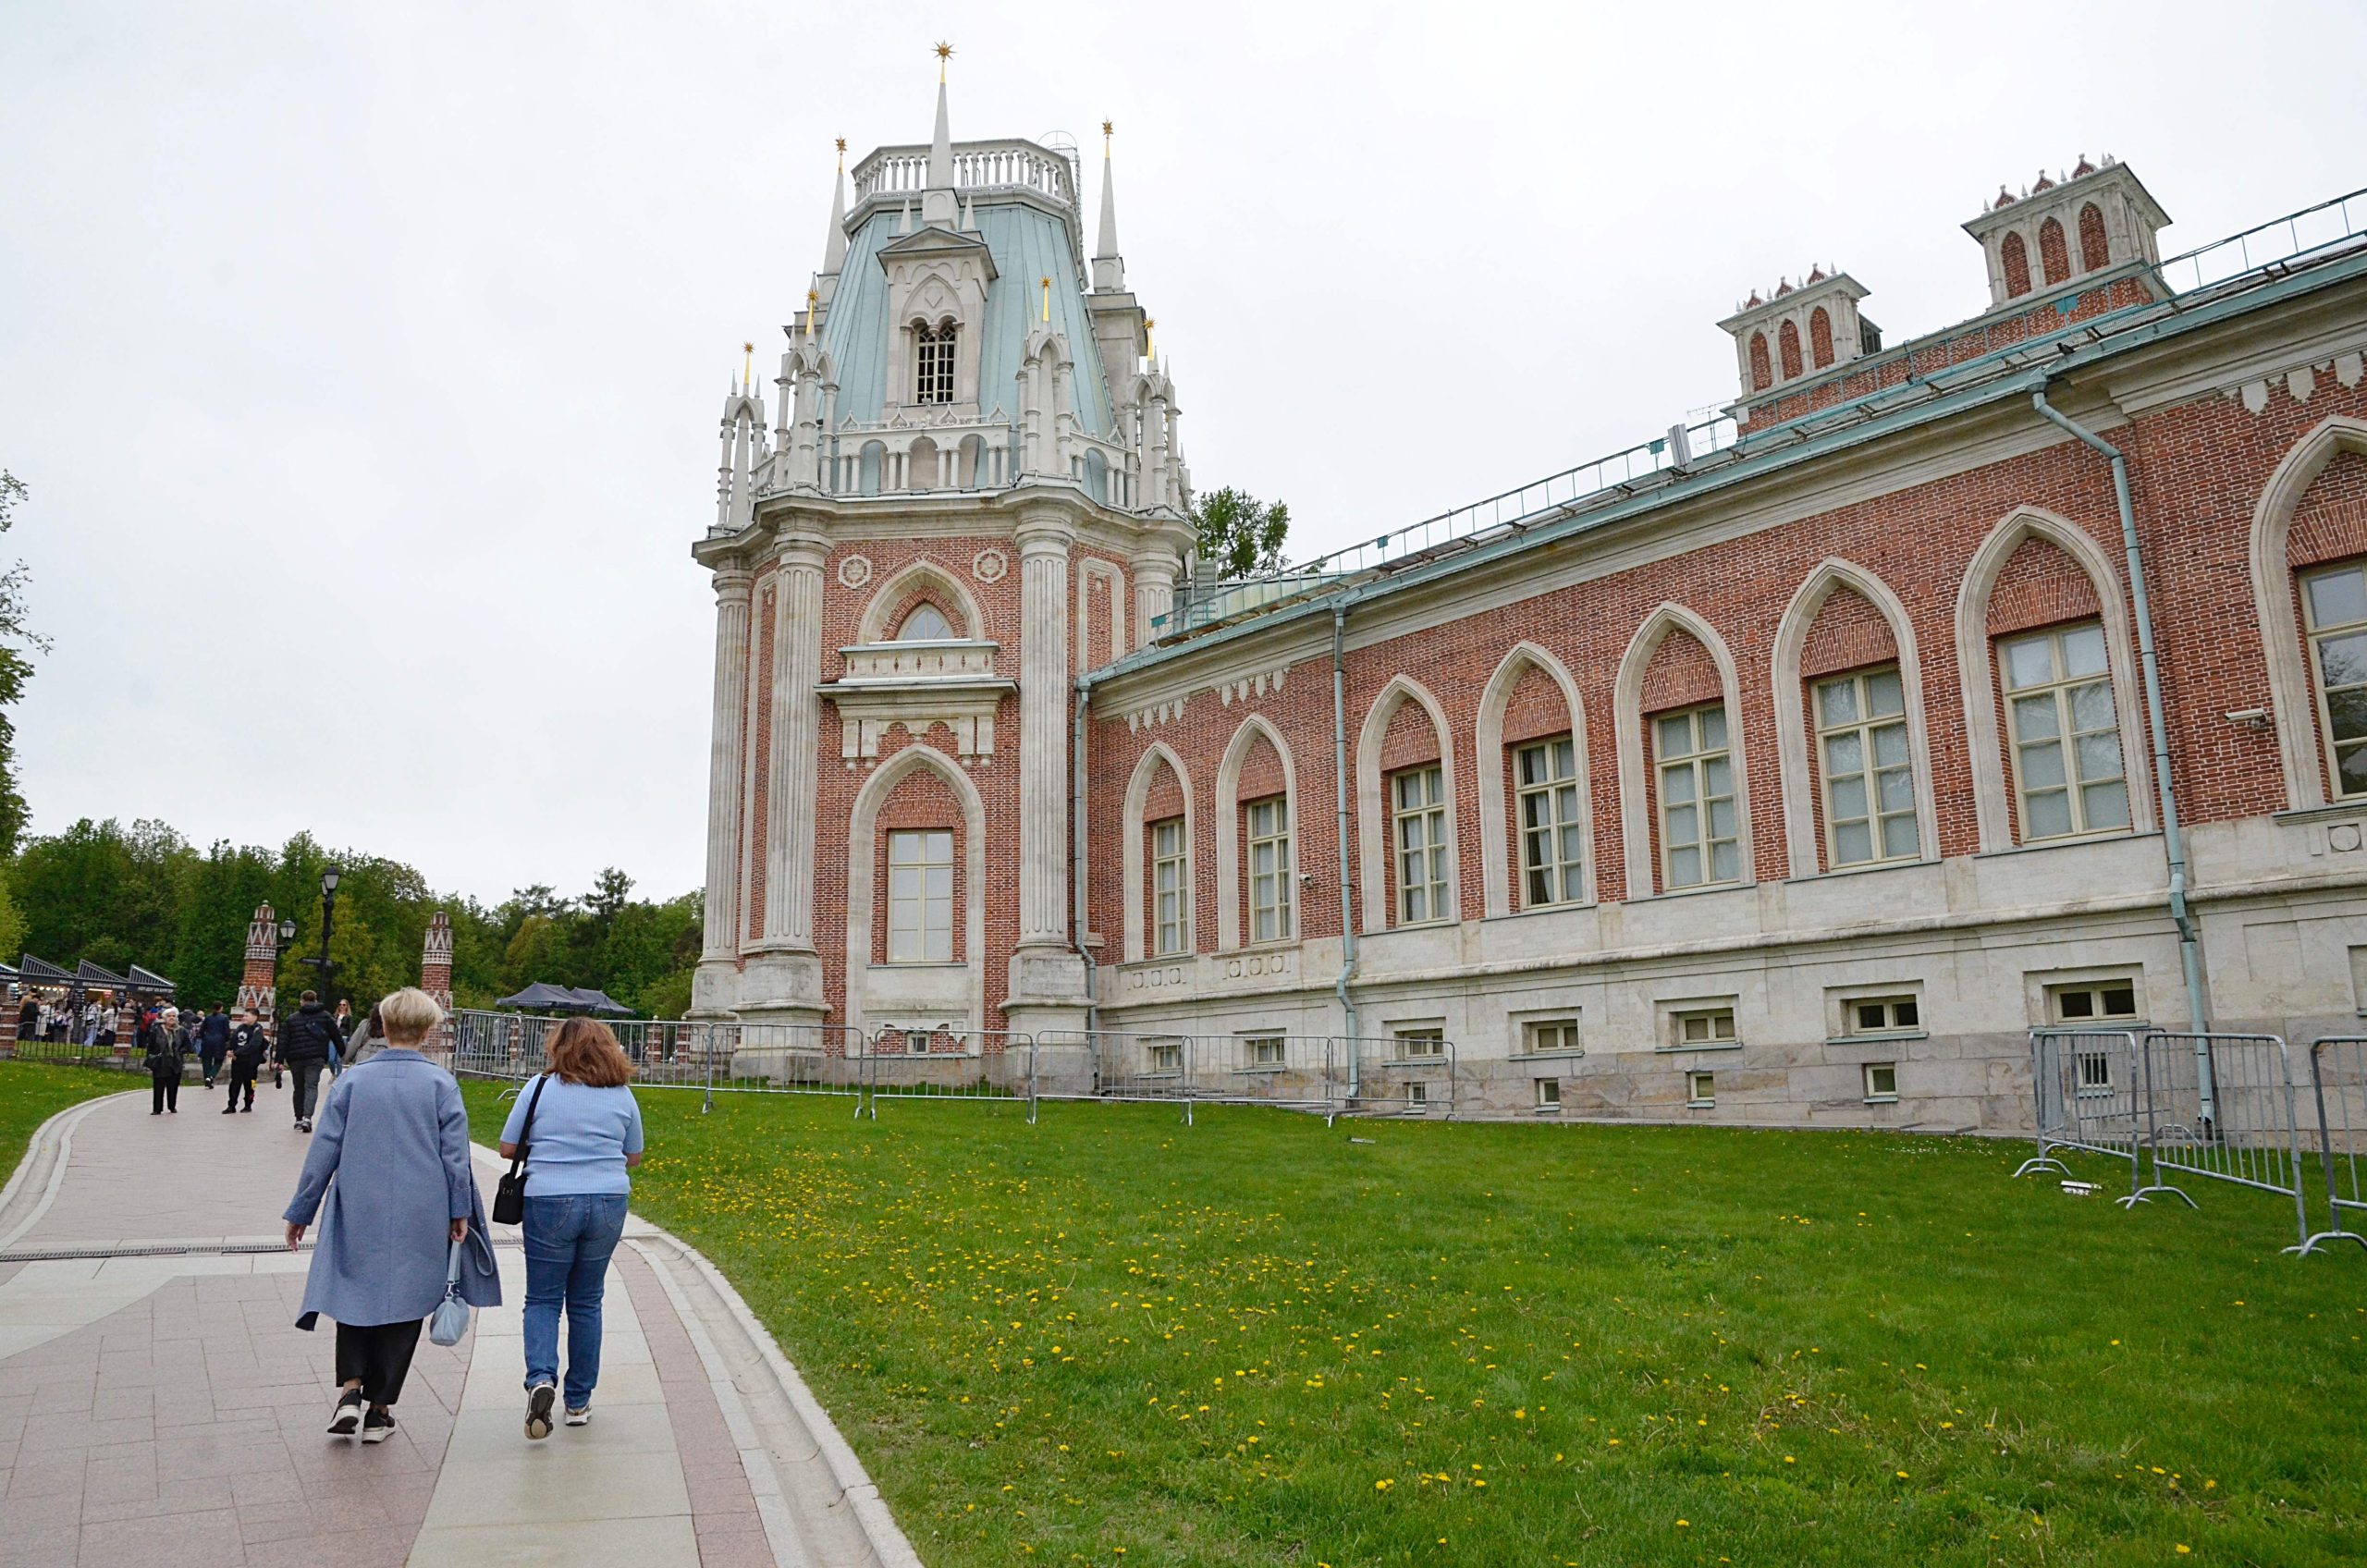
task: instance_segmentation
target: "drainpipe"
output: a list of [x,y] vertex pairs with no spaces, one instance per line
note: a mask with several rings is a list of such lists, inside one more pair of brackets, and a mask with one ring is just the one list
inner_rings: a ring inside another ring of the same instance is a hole
[[2196,1043],[2200,1113],[2206,1132],[2215,1121],[2215,1095],[2207,1042],[2200,1037],[2209,1031],[2202,990],[2199,933],[2187,900],[2189,864],[2174,792],[2157,655],[2141,552],[2123,453],[2058,410],[2047,399],[2043,386],[2031,394],[2035,412],[2110,459],[2126,561],[2134,605],[2155,785],[2169,873],[2169,910],[2178,934],[2190,1029],[2198,1037]]
[[1342,926],[1342,964],[1334,987],[1342,1010],[1349,1056],[1347,1098],[1355,1099],[1360,1092],[1360,1055],[1356,1012],[1348,989],[1357,969],[1357,949],[1350,890],[1349,804],[1344,700],[1344,632],[1346,604],[1344,598],[1334,601],[1331,650],[1333,714],[1333,733],[1340,915]]
[[1071,792],[1073,889],[1072,946],[1082,960],[1087,989],[1086,1028],[1089,1035],[1098,1028],[1097,963],[1085,940],[1086,925],[1087,862],[1086,794],[1086,716],[1091,688],[1081,680],[1077,685],[1073,721]]

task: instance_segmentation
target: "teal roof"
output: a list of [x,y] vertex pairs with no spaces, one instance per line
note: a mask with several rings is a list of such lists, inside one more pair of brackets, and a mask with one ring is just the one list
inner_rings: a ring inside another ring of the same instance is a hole
[[[1081,268],[1071,249],[1069,228],[1062,218],[1024,202],[978,202],[974,216],[1000,276],[989,287],[980,362],[980,414],[1000,409],[1015,423],[1020,412],[1016,384],[1026,336],[1040,315],[1040,277],[1050,276],[1053,325],[1064,334],[1074,363],[1072,385],[1078,420],[1087,434],[1109,439],[1114,433],[1111,402],[1085,308]],[[837,418],[872,424],[884,419],[889,340],[886,280],[878,252],[896,239],[901,211],[884,208],[874,212],[852,237],[822,331],[838,379]]]

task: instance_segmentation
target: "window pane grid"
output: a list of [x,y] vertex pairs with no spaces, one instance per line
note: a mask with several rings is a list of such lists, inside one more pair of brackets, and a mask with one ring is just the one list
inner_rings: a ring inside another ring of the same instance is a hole
[[1818,743],[1824,793],[1828,864],[1834,867],[1918,858],[1919,846],[1901,679],[1896,668],[1857,674],[1820,683],[1816,690]]
[[1286,799],[1278,798],[1252,802],[1246,810],[1250,887],[1251,942],[1285,941],[1293,935],[1293,898],[1289,817]]
[[1398,887],[1398,923],[1410,924],[1444,918],[1447,913],[1445,818],[1441,769],[1436,766],[1411,769],[1392,776]]
[[1155,919],[1154,951],[1161,956],[1184,952],[1188,930],[1188,892],[1185,840],[1182,820],[1171,818],[1153,825],[1153,876]]
[[1673,888],[1732,882],[1740,879],[1737,814],[1726,718],[1721,703],[1655,717],[1653,730],[1659,771],[1663,887]]
[[953,368],[957,325],[950,321],[938,326],[919,325],[914,329],[915,365],[915,402],[922,404],[945,404],[953,401]]
[[888,959],[889,962],[949,962],[952,961],[953,835],[950,830],[894,830],[889,836]]
[[1999,645],[2007,697],[2012,754],[2024,841],[2127,829],[2131,823],[2116,711],[2101,625],[2090,623],[2009,639]]
[[1564,739],[1519,748],[1515,754],[1518,815],[1521,836],[1525,907],[1581,901],[1581,869],[1584,832],[1579,817],[1574,741]]
[[2367,567],[2356,562],[2304,578],[2304,604],[2320,721],[2330,761],[2336,798],[2367,795]]

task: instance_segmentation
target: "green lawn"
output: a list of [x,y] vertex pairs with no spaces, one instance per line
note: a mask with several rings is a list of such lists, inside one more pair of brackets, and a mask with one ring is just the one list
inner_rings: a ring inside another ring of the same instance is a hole
[[634,1206],[705,1250],[766,1319],[856,1448],[926,1561],[938,1568],[1048,1561],[1152,1564],[2238,1563],[2296,1567],[2367,1560],[2367,1254],[2287,1259],[2290,1209],[2228,1187],[2201,1191],[2203,1211],[2067,1197],[2054,1182],[2007,1180],[2028,1145],[1882,1135],[1588,1126],[1322,1122],[1281,1112],[1204,1109],[1193,1129],[1160,1107],[1048,1105],[1033,1128],[1017,1107],[890,1102],[859,1126],[842,1100],[725,1096],[702,1118],[695,1092],[642,1091],[651,1145]]
[[147,1077],[95,1069],[11,1060],[0,1063],[0,1182],[4,1182],[21,1158],[34,1131],[52,1115],[80,1101],[134,1087],[146,1088]]

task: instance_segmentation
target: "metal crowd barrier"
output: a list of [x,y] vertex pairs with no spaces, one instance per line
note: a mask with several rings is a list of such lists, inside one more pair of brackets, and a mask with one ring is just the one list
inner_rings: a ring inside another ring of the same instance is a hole
[[[882,1097],[1024,1102],[1031,1124],[1043,1099],[1094,1099],[1175,1104],[1188,1125],[1197,1105],[1256,1106],[1341,1114],[1453,1115],[1462,1096],[1456,1047],[1442,1039],[1259,1034],[1198,1035],[1097,1031],[1012,1032],[887,1026],[866,1034],[849,1027],[657,1019],[610,1023],[643,1084],[723,1092],[820,1094],[852,1097],[855,1116],[875,1118]],[[460,1009],[451,1016],[452,1069],[458,1075],[521,1082],[541,1071],[557,1018]]]
[[2140,1149],[2145,1134],[2141,1038],[2136,1032],[2042,1028],[2030,1031],[2037,1149],[2013,1173],[2017,1177],[2049,1168],[2067,1177],[2073,1173],[2056,1151],[2069,1149],[2126,1161],[2129,1168],[2129,1192],[2116,1200],[2125,1207],[2145,1200],[2147,1190],[2140,1183]]
[[2367,1141],[2367,1037],[2333,1036],[2317,1039],[2310,1049],[2312,1098],[2327,1203],[2327,1229],[2311,1234],[2306,1228],[2300,1244],[2286,1250],[2306,1256],[2324,1243],[2349,1239],[2367,1249],[2367,1237],[2346,1224],[2346,1218],[2367,1216],[2367,1195],[2363,1195],[2360,1170],[2362,1141]]
[[2286,1041],[2275,1035],[2156,1031],[2144,1036],[2145,1081],[2151,1127],[2148,1146],[2155,1190],[2171,1191],[2194,1206],[2192,1195],[2163,1180],[2165,1172],[2224,1182],[2292,1198],[2300,1240],[2307,1242],[2308,1227],[2293,1081]]
[[861,1063],[870,1115],[875,1120],[879,1097],[1024,1101],[1029,1122],[1036,1121],[1035,1041],[1029,1034],[998,1031],[938,1029],[926,1031],[890,1026],[875,1032],[866,1042]]

